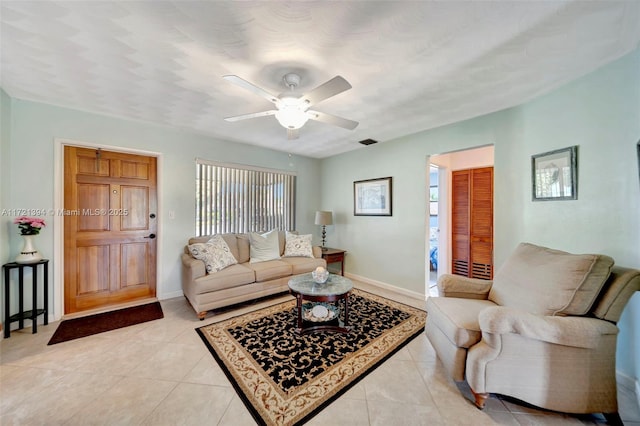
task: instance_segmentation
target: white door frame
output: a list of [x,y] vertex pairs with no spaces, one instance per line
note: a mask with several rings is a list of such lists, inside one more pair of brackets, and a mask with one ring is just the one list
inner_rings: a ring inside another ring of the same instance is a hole
[[[54,205],[53,216],[54,231],[53,242],[54,249],[53,262],[53,288],[50,296],[54,299],[50,304],[49,321],[56,321],[62,318],[64,314],[64,217],[62,213],[64,206],[64,146],[72,146],[86,148],[100,148],[110,151],[154,157],[157,159],[157,180],[156,185],[158,210],[156,216],[161,220],[162,203],[162,170],[163,158],[162,153],[130,148],[60,138],[54,138],[54,196],[53,201]],[[157,227],[156,272],[156,297],[163,292],[161,288],[162,266],[162,241],[163,237],[162,226],[162,221],[158,220]]]
[[438,170],[438,227],[439,231],[438,242],[438,261],[437,276],[450,272],[449,258],[450,242],[449,226],[450,217],[449,213],[450,197],[449,188],[450,186],[448,168],[444,165],[435,163],[431,161],[434,154],[427,157],[427,180],[426,184],[428,189],[426,203],[427,203],[425,224],[426,228],[425,243],[426,248],[425,269],[425,296],[429,296],[430,282],[430,245],[430,188],[431,184],[430,179],[430,167],[435,166]]
[[438,191],[438,226],[439,230],[438,247],[438,263],[437,276],[451,272],[450,267],[450,242],[451,238],[450,225],[450,201],[451,195],[450,191],[449,170],[446,166],[438,166],[438,178],[439,182]]

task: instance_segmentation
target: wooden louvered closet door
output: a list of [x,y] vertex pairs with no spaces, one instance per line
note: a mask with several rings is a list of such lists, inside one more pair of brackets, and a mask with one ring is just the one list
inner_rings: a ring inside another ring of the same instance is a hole
[[493,279],[493,166],[475,169],[461,170],[452,172],[452,273],[473,278],[488,279]]

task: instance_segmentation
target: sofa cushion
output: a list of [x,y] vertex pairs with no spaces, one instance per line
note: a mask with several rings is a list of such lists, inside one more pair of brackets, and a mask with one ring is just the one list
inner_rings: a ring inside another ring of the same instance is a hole
[[426,308],[428,321],[432,322],[456,347],[468,348],[479,342],[482,336],[478,320],[479,313],[486,308],[496,306],[493,302],[485,300],[441,297],[428,297],[426,304]]
[[313,257],[312,244],[311,245],[312,238],[312,234],[299,235],[288,232],[286,232],[286,241],[284,253],[284,257]]
[[255,281],[258,282],[284,277],[292,274],[292,266],[289,264],[280,260],[271,260],[262,262],[250,263],[244,264],[255,272]]
[[[280,256],[283,256],[285,251],[286,241],[286,233],[290,232],[288,231],[278,231],[279,248]],[[296,231],[292,231],[293,235],[298,233]]]
[[612,258],[604,255],[586,254],[574,254],[526,243],[521,243],[498,271],[493,281],[493,285],[489,294],[489,299],[499,305],[521,309],[537,315],[584,315],[589,311],[609,275],[614,262]]
[[263,234],[253,233],[255,232],[249,233],[250,245],[250,263],[262,262],[281,258],[280,257],[280,250],[279,245],[278,230],[273,230]]
[[208,274],[217,272],[237,263],[236,259],[233,255],[224,239],[219,235],[214,235],[207,243],[196,243],[188,246],[191,254],[194,258],[201,260],[205,263],[206,270]]
[[195,279],[195,294],[202,294],[252,283],[255,281],[255,274],[253,270],[241,264],[236,264],[217,272]]
[[283,257],[280,261],[284,262],[292,266],[292,274],[295,275],[311,272],[315,270],[319,266],[326,268],[326,261],[321,258],[295,257]]
[[244,234],[236,234],[237,240],[236,238],[238,250],[238,263],[245,263],[250,261],[250,243],[249,234],[248,233]]

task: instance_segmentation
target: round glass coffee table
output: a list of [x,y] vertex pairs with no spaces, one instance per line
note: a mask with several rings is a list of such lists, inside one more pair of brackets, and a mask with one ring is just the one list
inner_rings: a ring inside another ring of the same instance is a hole
[[[297,316],[296,333],[303,334],[318,331],[323,331],[347,333],[350,331],[348,312],[349,293],[353,288],[353,283],[349,279],[342,276],[331,274],[326,282],[321,284],[314,281],[311,272],[291,278],[288,283],[290,293],[297,298]],[[343,301],[344,317],[344,322],[339,317],[340,301]],[[303,309],[303,301],[315,303],[312,309]],[[325,308],[315,308],[320,305]]]

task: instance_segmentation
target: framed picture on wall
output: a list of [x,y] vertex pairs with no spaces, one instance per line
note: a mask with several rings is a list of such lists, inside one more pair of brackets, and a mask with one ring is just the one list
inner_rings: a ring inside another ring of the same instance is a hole
[[357,181],[354,182],[354,216],[392,216],[392,177],[381,178]]
[[570,147],[543,153],[532,156],[532,197],[533,201],[563,200],[573,200],[577,199],[577,146]]

